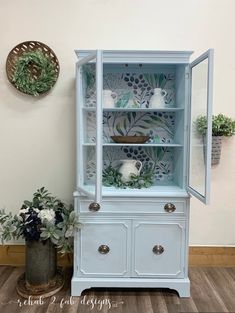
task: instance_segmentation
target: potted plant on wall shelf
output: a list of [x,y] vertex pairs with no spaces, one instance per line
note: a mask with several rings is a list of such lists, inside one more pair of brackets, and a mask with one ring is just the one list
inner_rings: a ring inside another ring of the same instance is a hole
[[79,228],[81,224],[79,223],[72,206],[68,206],[57,198],[52,196],[43,186],[34,193],[32,201],[25,200],[18,214],[14,215],[11,213],[5,214],[4,210],[0,210],[0,236],[3,242],[16,239],[24,238],[26,243],[26,263],[25,274],[20,277],[17,283],[17,290],[20,295],[26,298],[30,296],[36,298],[41,296],[45,297],[50,296],[60,290],[63,286],[63,275],[57,268],[57,250],[62,254],[70,253],[73,248],[73,235],[75,230]]
[[[235,120],[222,114],[218,114],[220,115],[213,116],[212,119],[212,153],[211,164],[214,165],[218,164],[220,160],[222,143],[222,137],[229,137],[235,134]],[[196,126],[198,133],[204,137],[206,135],[207,125],[207,121],[205,116],[199,116],[196,121]]]

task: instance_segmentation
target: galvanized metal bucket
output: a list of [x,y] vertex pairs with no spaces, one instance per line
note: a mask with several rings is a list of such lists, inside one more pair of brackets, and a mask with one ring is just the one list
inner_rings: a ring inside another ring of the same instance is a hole
[[57,251],[55,247],[50,240],[44,242],[38,241],[26,241],[26,257],[25,272],[18,278],[16,287],[18,294],[25,298],[39,299],[41,297],[49,297],[61,290],[64,284],[64,276],[62,272],[57,268]]
[[[222,141],[222,136],[212,136],[211,153],[211,165],[215,165],[219,164],[221,155]],[[207,142],[206,137],[203,137],[203,141],[204,157],[205,163],[206,161],[206,148]]]
[[45,285],[45,287],[49,284],[50,280],[54,278],[56,274],[57,270],[57,255],[55,247],[50,240],[43,241],[45,242],[39,241],[26,241],[26,270],[25,272],[26,284],[33,285]]
[[211,160],[211,164],[214,165],[219,164],[221,155],[222,141],[222,137],[220,136],[213,136],[212,139],[212,147]]

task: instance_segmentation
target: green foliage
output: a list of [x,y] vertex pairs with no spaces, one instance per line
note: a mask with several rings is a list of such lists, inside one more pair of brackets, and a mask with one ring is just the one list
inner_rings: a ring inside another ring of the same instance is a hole
[[[235,133],[235,120],[226,116],[222,114],[218,114],[220,115],[214,116],[212,118],[212,136],[224,136],[228,137],[234,135]],[[199,116],[197,120],[196,121],[196,126],[198,133],[202,135],[202,136],[206,135],[207,125],[207,120],[205,116]]]
[[22,234],[22,226],[23,220],[21,216],[15,215],[13,217],[12,213],[6,214],[4,209],[0,210],[0,236],[2,244],[5,242],[3,241],[7,241],[15,239],[19,239]]
[[143,188],[147,188],[153,185],[154,179],[154,175],[153,170],[147,167],[146,166],[139,176],[137,175],[132,175],[131,177],[131,181],[127,182],[124,183],[121,179],[122,176],[117,169],[113,168],[110,164],[103,172],[103,185],[106,186],[114,186],[118,188],[124,188],[122,189],[129,188],[135,188],[139,189]]
[[[81,226],[75,213],[72,206],[65,205],[62,201],[57,198],[52,196],[43,186],[42,188],[37,190],[33,195],[32,201],[25,200],[20,210],[18,215],[13,216],[12,213],[6,214],[4,210],[0,210],[0,237],[3,243],[12,239],[17,239],[21,237],[25,238],[27,240],[42,240],[40,241],[50,240],[58,249],[62,254],[67,253],[72,251],[73,246],[73,242],[72,238],[74,234],[75,230],[79,229]],[[43,214],[50,217],[50,213],[53,217],[53,219],[42,219]]]
[[[23,92],[37,97],[40,93],[47,91],[52,88],[56,81],[58,76],[58,74],[55,69],[55,66],[50,58],[42,53],[39,49],[34,51],[28,52],[23,53],[20,57],[16,59],[15,65],[15,69],[12,81],[17,88],[18,89]],[[32,66],[36,72],[40,72],[39,77],[38,75],[34,76],[31,70]]]

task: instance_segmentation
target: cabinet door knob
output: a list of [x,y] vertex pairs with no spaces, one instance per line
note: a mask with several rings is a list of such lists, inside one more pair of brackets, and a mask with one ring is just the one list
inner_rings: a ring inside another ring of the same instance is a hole
[[99,211],[100,209],[100,205],[97,203],[93,202],[89,204],[89,210],[92,211]]
[[172,203],[168,203],[166,204],[165,204],[164,208],[166,212],[171,213],[175,211],[176,210],[176,206]]
[[100,247],[99,245],[98,252],[102,254],[106,254],[109,253],[110,249],[107,245],[101,245]]
[[155,245],[152,250],[153,252],[154,253],[158,255],[162,254],[164,252],[164,248],[160,245]]

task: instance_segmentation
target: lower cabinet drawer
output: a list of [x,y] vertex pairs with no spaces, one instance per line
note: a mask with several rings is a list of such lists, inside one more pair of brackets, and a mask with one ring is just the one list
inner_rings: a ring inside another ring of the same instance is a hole
[[129,201],[125,199],[111,200],[103,200],[101,205],[97,211],[92,211],[90,207],[92,200],[82,200],[80,201],[76,200],[76,205],[80,213],[90,213],[92,217],[94,215],[98,216],[104,213],[116,214],[119,213],[123,214],[144,213],[144,214],[149,213],[159,214],[168,216],[173,215],[182,215],[186,213],[186,209],[187,201],[188,200],[180,198],[176,198],[170,199],[167,198],[163,199],[140,199],[137,201]]
[[132,274],[133,277],[150,277],[179,278],[184,276],[185,243],[185,222],[163,222],[139,221],[135,221],[133,225],[133,234],[134,242],[133,251]]
[[90,276],[95,277],[130,276],[130,254],[131,250],[130,245],[131,225],[131,221],[114,220],[116,221],[103,221],[86,221],[81,229],[79,238],[80,244],[78,245],[79,253],[79,275],[88,277]]

